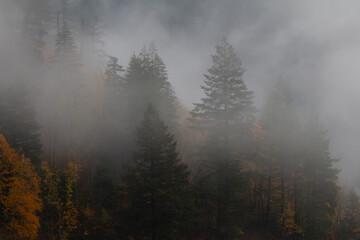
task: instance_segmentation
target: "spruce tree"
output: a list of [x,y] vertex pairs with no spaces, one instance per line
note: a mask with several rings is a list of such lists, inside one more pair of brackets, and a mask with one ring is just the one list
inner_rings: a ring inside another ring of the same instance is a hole
[[305,125],[303,147],[303,163],[300,168],[303,178],[303,203],[304,233],[305,239],[321,239],[328,238],[327,234],[329,229],[331,226],[332,217],[335,213],[334,210],[336,206],[336,199],[338,192],[338,188],[336,185],[337,175],[340,171],[332,166],[337,160],[330,155],[329,146],[329,140],[326,135],[327,133],[326,129],[320,124],[317,113],[312,112],[310,120]]
[[56,46],[56,56],[64,58],[60,60],[66,62],[70,61],[71,62],[67,64],[69,64],[73,63],[74,54],[76,51],[76,47],[72,32],[71,32],[69,24],[69,4],[68,0],[62,0],[62,9],[61,13],[62,17],[61,26],[58,32],[57,31]]
[[165,64],[164,63],[158,54],[154,45],[151,45],[149,49],[144,48],[138,55],[133,55],[130,60],[128,67],[125,74],[124,91],[127,94],[126,99],[128,111],[128,117],[131,130],[141,121],[142,116],[140,113],[144,112],[149,102],[150,102],[158,109],[160,117],[164,120],[167,125],[173,130],[176,128],[176,110],[175,106],[176,102],[176,98],[173,90],[168,78]]
[[241,200],[238,193],[242,191],[241,183],[240,168],[240,163],[236,155],[243,154],[239,149],[244,146],[237,143],[244,143],[250,130],[251,123],[254,119],[255,108],[253,105],[253,93],[247,89],[242,77],[244,71],[241,62],[234,49],[227,41],[224,36],[220,45],[216,45],[216,55],[211,56],[213,64],[208,70],[208,74],[205,74],[205,85],[201,87],[205,93],[205,97],[201,99],[201,103],[196,103],[194,108],[191,113],[192,117],[191,120],[196,128],[205,130],[207,136],[201,154],[207,158],[202,168],[206,169],[199,175],[198,182],[202,182],[199,191],[207,193],[209,199],[200,199],[201,202],[205,201],[209,205],[205,211],[214,216],[215,222],[209,222],[207,227],[210,239],[215,233],[216,239],[226,239],[230,237],[236,237],[240,234],[239,222],[241,219]]
[[118,58],[112,56],[111,55],[108,63],[107,63],[105,71],[106,80],[106,84],[108,88],[113,89],[111,90],[119,94],[119,92],[121,92],[123,88],[123,79],[120,75],[124,70],[122,66],[118,64]]
[[70,4],[68,0],[62,0],[61,25],[59,22],[59,29],[57,33],[56,41],[55,46],[56,46],[55,53],[53,57],[53,61],[58,72],[56,73],[59,83],[59,87],[58,89],[60,92],[65,91],[65,93],[72,93],[80,87],[82,78],[80,68],[80,60],[77,51],[76,43],[73,36],[69,23],[70,14],[69,12]]
[[186,165],[181,162],[176,151],[176,143],[172,134],[169,133],[163,121],[159,120],[159,115],[153,106],[149,105],[144,115],[144,118],[137,130],[137,149],[134,154],[132,166],[128,169],[128,174],[123,178],[125,186],[123,190],[126,195],[129,205],[126,212],[129,234],[137,239],[177,239],[184,220],[186,205],[186,200],[189,171]]
[[217,134],[228,135],[244,123],[251,123],[254,118],[255,108],[253,104],[253,92],[248,90],[243,80],[243,74],[245,70],[243,68],[240,60],[233,47],[228,42],[225,37],[221,40],[221,44],[216,46],[216,55],[211,56],[213,64],[208,70],[208,74],[205,74],[205,85],[201,87],[205,93],[205,97],[201,99],[201,103],[194,103],[195,107],[191,113],[194,118],[200,118],[200,120],[205,122],[213,129],[217,129]]
[[25,0],[21,0],[17,2],[19,7],[22,12],[23,17],[21,27],[21,34],[19,44],[22,51],[23,56],[29,60],[35,60],[40,63],[43,59],[42,54],[42,48],[44,47],[45,43],[43,38],[47,33],[45,28],[50,19],[50,11],[48,3],[48,0],[35,0],[29,1]]

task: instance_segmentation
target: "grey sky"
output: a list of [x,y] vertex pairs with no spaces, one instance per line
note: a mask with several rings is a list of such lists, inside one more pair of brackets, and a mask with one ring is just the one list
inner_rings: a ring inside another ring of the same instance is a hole
[[99,16],[106,26],[105,47],[107,53],[119,57],[121,65],[126,66],[131,54],[140,50],[143,46],[153,42],[157,45],[160,53],[167,65],[170,80],[181,102],[189,109],[203,96],[200,87],[204,79],[203,75],[211,63],[210,55],[215,53],[214,47],[225,34],[237,50],[246,70],[244,78],[249,88],[255,92],[257,106],[261,108],[264,97],[264,90],[281,75],[290,85],[303,118],[313,104],[319,110],[322,121],[329,130],[331,141],[331,151],[334,156],[343,158],[339,164],[342,169],[341,180],[350,183],[360,182],[359,174],[360,164],[358,158],[360,146],[360,105],[359,83],[360,71],[360,17],[359,13],[360,1],[310,0],[299,1],[279,0],[274,1],[258,0],[185,0],[181,1],[171,0],[139,0],[135,1],[125,0],[74,0],[74,2],[82,3],[81,14],[91,13]]

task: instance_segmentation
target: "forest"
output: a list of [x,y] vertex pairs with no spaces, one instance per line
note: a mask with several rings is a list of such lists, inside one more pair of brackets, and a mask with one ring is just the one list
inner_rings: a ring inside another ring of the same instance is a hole
[[218,36],[218,43],[208,55],[207,71],[203,73],[200,101],[194,102],[191,108],[186,107],[176,93],[167,70],[167,66],[160,54],[161,45],[145,41],[143,49],[133,49],[126,66],[121,65],[117,56],[103,50],[105,29],[97,15],[80,18],[74,14],[72,0],[57,0],[58,7],[48,0],[2,0],[0,7],[0,239],[85,239],[141,239],[164,240],[179,239],[210,240],[245,239],[340,240],[360,238],[360,198],[355,189],[345,186],[339,179],[340,170],[335,164],[341,160],[330,153],[328,129],[319,118],[320,109],[313,108],[306,114],[299,110],[294,99],[296,89],[291,88],[286,79],[280,77],[271,84],[264,96],[264,106],[255,106],[255,92],[248,87],[244,65],[239,53],[226,36]]

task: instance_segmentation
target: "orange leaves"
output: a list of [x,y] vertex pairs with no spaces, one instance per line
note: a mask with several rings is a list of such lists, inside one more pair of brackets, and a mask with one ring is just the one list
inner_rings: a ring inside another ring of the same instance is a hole
[[42,203],[39,197],[40,187],[39,188],[40,179],[35,172],[30,160],[22,155],[17,154],[15,150],[10,148],[5,139],[1,134],[0,136],[0,204],[3,208],[2,217],[2,226],[1,231],[6,235],[10,235],[14,239],[18,238],[35,239],[37,236],[38,228],[40,227],[39,218],[36,214],[41,208]]

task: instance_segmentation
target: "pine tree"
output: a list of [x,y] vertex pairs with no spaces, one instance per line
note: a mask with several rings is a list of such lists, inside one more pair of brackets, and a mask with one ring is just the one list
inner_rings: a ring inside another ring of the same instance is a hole
[[59,86],[58,90],[63,94],[67,94],[76,92],[81,85],[82,76],[81,75],[80,66],[81,66],[74,37],[69,25],[69,16],[70,18],[69,10],[70,4],[68,0],[62,0],[62,8],[61,15],[62,19],[61,24],[57,33],[56,41],[55,46],[56,46],[55,53],[53,57],[53,61],[55,65],[58,72],[56,74],[59,82]]
[[201,87],[204,91],[206,96],[201,99],[201,103],[194,103],[195,107],[191,113],[194,118],[200,118],[201,121],[205,121],[210,127],[217,130],[218,134],[229,136],[231,131],[246,123],[251,123],[254,118],[255,109],[253,105],[253,92],[248,90],[243,80],[242,76],[245,70],[243,68],[241,62],[234,49],[227,41],[225,37],[222,40],[221,44],[216,46],[216,55],[211,56],[213,64],[208,70],[208,74],[205,74],[205,85]]
[[105,72],[106,80],[105,78],[106,84],[107,86],[115,92],[119,94],[119,92],[121,92],[123,88],[123,79],[120,75],[124,70],[122,66],[118,64],[118,58],[111,56],[110,55],[110,59],[106,66]]
[[61,26],[58,33],[57,32],[56,45],[56,56],[61,58],[60,61],[61,61],[68,64],[69,65],[73,64],[75,60],[76,46],[69,24],[69,4],[68,0],[62,0],[62,21]]
[[158,109],[160,116],[171,129],[176,129],[176,112],[175,108],[176,98],[173,90],[168,78],[165,64],[164,63],[158,54],[154,45],[151,45],[149,49],[144,48],[137,56],[133,55],[131,58],[127,69],[125,75],[124,91],[127,95],[126,99],[128,107],[128,113],[129,123],[134,129],[134,124],[138,124],[141,120],[141,113],[144,112],[149,102],[153,104]]
[[[43,39],[47,33],[45,29],[45,25],[50,19],[50,11],[48,3],[48,0],[35,0],[29,1],[25,0],[21,0],[17,2],[20,10],[21,10],[23,15],[20,42],[20,48],[22,51],[23,56],[24,56],[31,60],[35,60],[40,63],[43,59],[42,52],[42,48],[44,47],[45,43]],[[28,65],[31,62],[27,62]]]
[[303,147],[303,163],[300,168],[301,175],[303,176],[303,186],[302,193],[304,200],[303,208],[304,228],[304,233],[305,239],[321,239],[328,238],[327,234],[329,229],[331,226],[332,217],[335,213],[334,210],[336,206],[336,199],[338,192],[338,187],[336,186],[338,170],[332,166],[338,160],[331,157],[329,149],[329,140],[326,135],[327,131],[319,122],[317,113],[312,112],[310,120],[305,125]]
[[243,145],[250,131],[251,123],[254,119],[255,109],[253,105],[253,93],[247,89],[242,77],[244,70],[242,67],[241,62],[234,49],[227,41],[224,36],[220,45],[216,45],[216,55],[211,56],[213,64],[208,70],[208,74],[205,74],[205,85],[201,87],[205,93],[205,97],[201,99],[201,103],[196,103],[194,108],[191,113],[193,119],[190,119],[197,128],[205,130],[206,138],[203,148],[202,155],[206,156],[207,160],[203,167],[207,170],[200,174],[199,179],[205,183],[204,187],[209,186],[208,189],[198,190],[207,192],[210,197],[208,204],[208,212],[215,216],[215,223],[208,223],[209,232],[214,231],[217,239],[224,239],[242,234],[238,224],[241,219],[241,200],[238,193],[242,192],[239,160],[235,155],[244,154],[238,150],[244,147]]
[[189,171],[186,165],[181,162],[176,151],[176,143],[173,136],[167,130],[167,128],[161,120],[155,108],[149,105],[144,115],[144,119],[137,130],[137,149],[134,154],[133,163],[129,170],[128,174],[123,178],[125,184],[124,191],[129,205],[126,211],[127,220],[129,225],[130,235],[136,238],[167,239],[177,239],[184,220],[186,205],[186,200]]

